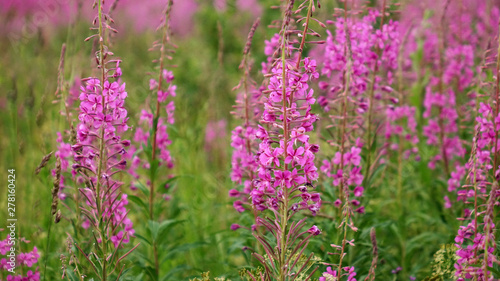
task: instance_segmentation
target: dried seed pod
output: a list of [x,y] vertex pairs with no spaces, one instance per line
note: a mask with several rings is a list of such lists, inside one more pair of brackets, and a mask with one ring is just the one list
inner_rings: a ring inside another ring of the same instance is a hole
[[60,187],[61,173],[61,158],[57,157],[55,173],[53,187],[52,192],[52,196],[51,215],[53,216],[55,215],[57,211],[58,199],[58,195]]
[[56,224],[60,222],[62,216],[61,211],[60,209],[59,209],[56,214],[54,220],[54,221]]
[[51,158],[53,154],[53,151],[43,157],[40,163],[35,170],[35,174],[38,175],[42,168],[46,166],[48,162]]

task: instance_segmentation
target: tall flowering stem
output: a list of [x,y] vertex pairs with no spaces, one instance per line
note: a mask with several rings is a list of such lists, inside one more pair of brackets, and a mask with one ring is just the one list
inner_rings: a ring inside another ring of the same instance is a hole
[[[349,193],[345,193],[346,198],[345,199],[341,216],[342,220],[338,228],[342,230],[342,240],[340,245],[332,244],[331,245],[337,253],[328,253],[331,254],[339,254],[339,260],[338,264],[330,264],[329,263],[330,267],[328,267],[326,272],[323,272],[322,277],[319,278],[319,281],[337,280],[341,280],[342,276],[346,276],[347,281],[356,281],[355,277],[357,274],[354,267],[350,266],[343,266],[343,262],[345,255],[346,257],[347,246],[354,246],[354,239],[350,240],[347,239],[347,234],[349,229],[355,232],[359,229],[354,226],[352,218],[354,212],[351,204],[349,204]],[[374,277],[374,266],[372,263],[373,273]],[[373,255],[376,256],[375,249]],[[376,244],[374,244],[374,250],[376,247]],[[374,256],[374,261],[376,262],[376,258]],[[335,271],[332,267],[337,269]],[[374,239],[372,237],[372,242]],[[371,235],[374,237],[374,234]]]
[[[372,134],[373,128],[373,118],[375,91],[377,74],[379,70],[379,63],[378,61],[383,51],[380,47],[380,45],[376,45],[375,50],[376,58],[373,71],[372,71],[370,80],[370,87],[368,97],[369,102],[367,120],[367,127],[366,125],[367,132],[366,137],[367,149],[366,172],[365,177],[369,180],[372,166],[372,152],[373,138]],[[384,26],[384,22],[386,10],[386,0],[383,0],[382,5],[382,10],[381,15],[380,26],[382,27]]]
[[[259,99],[260,93],[256,88],[256,83],[252,79],[250,75],[251,66],[250,57],[250,50],[253,36],[260,22],[260,17],[254,23],[249,33],[243,54],[243,59],[240,65],[240,69],[243,69],[244,73],[242,78],[234,90],[242,89],[242,93],[238,97],[237,101],[236,110],[231,112],[243,120],[243,125],[236,127],[232,132],[231,145],[234,149],[232,157],[232,168],[231,177],[232,181],[239,185],[243,184],[243,190],[231,189],[228,195],[237,199],[232,206],[240,213],[246,210],[245,206],[251,206],[247,199],[254,187],[254,181],[257,176],[255,172],[258,168],[258,159],[256,154],[258,146],[256,134],[258,130],[256,120],[260,115],[262,110],[259,106]],[[242,226],[233,223],[232,229],[235,230]],[[253,209],[254,217],[257,218],[257,211]],[[254,224],[251,229],[256,229]]]
[[[172,9],[173,1],[169,0],[163,12],[161,23],[157,29],[162,33],[161,39],[153,43],[149,51],[159,51],[159,58],[152,61],[158,64],[158,72],[153,74],[156,78],[149,79],[149,88],[152,92],[151,110],[142,109],[139,124],[134,133],[134,142],[126,156],[132,163],[129,172],[136,181],[130,186],[135,191],[139,186],[149,204],[142,203],[150,220],[150,224],[157,224],[161,218],[154,215],[158,205],[155,201],[160,190],[158,187],[171,188],[169,183],[173,180],[173,176],[169,174],[167,180],[159,184],[155,183],[160,179],[158,172],[160,168],[172,169],[174,164],[168,147],[172,142],[167,131],[170,125],[174,123],[175,104],[171,98],[176,96],[176,86],[172,83],[174,79],[173,72],[167,69],[168,60],[172,60],[171,54],[176,46],[170,40],[170,14]],[[160,275],[160,265],[159,250],[161,246],[158,237],[150,237],[151,241],[147,240],[152,246],[154,275],[157,280]],[[148,178],[145,180],[149,186],[149,192],[140,180],[140,168],[146,169]],[[163,200],[169,200],[170,196],[164,193]],[[142,198],[134,197],[134,199],[142,201]]]
[[[491,96],[478,96],[479,101],[483,98],[485,102],[480,102],[476,119],[475,134],[473,138],[473,144],[470,159],[466,166],[466,182],[457,192],[458,200],[473,206],[473,211],[466,209],[463,217],[458,219],[467,222],[466,225],[461,226],[455,238],[458,259],[455,265],[457,280],[496,280],[489,270],[495,264],[500,262],[495,254],[497,247],[495,237],[495,226],[496,206],[500,205],[500,193],[498,187],[500,169],[491,154],[497,155],[498,151],[498,131],[500,127],[500,115],[492,105],[496,106],[500,102],[498,93],[500,86],[499,82],[500,57],[497,52],[495,81],[486,81],[481,84],[485,92],[492,92]],[[486,65],[482,68],[486,69],[492,56],[486,58]]]
[[72,168],[80,174],[86,184],[86,188],[79,188],[80,192],[86,200],[86,207],[81,207],[83,213],[87,218],[86,223],[93,228],[94,237],[98,264],[92,263],[80,247],[76,245],[92,266],[94,272],[101,280],[105,281],[112,276],[118,278],[124,270],[123,266],[115,273],[120,263],[135,247],[122,256],[118,257],[118,250],[130,240],[130,236],[134,234],[131,221],[127,216],[128,212],[125,207],[128,203],[127,196],[120,191],[121,182],[115,178],[117,174],[126,167],[126,162],[122,156],[126,153],[125,148],[130,145],[130,141],[121,139],[120,134],[128,130],[127,121],[127,111],[124,106],[126,96],[125,85],[120,82],[121,70],[119,66],[120,60],[108,60],[114,54],[107,49],[104,38],[104,29],[116,31],[105,22],[110,18],[108,14],[103,13],[103,1],[99,1],[93,5],[98,7],[98,15],[93,24],[98,24],[98,33],[88,38],[97,37],[100,47],[96,54],[97,67],[100,72],[100,78],[85,78],[86,85],[81,87],[80,102],[79,123],[77,133],[77,143],[71,147],[74,152],[75,163]]
[[[252,204],[256,210],[261,211],[268,209],[274,214],[275,219],[258,217],[257,222],[268,230],[277,242],[268,242],[266,237],[256,232],[254,235],[266,251],[267,259],[254,252],[254,256],[264,265],[266,278],[273,278],[281,281],[294,280],[299,277],[309,279],[316,270],[314,268],[309,274],[307,265],[313,257],[312,252],[303,263],[302,257],[311,237],[320,234],[320,230],[315,226],[305,231],[301,231],[307,222],[305,218],[293,222],[292,217],[302,210],[309,210],[315,215],[319,210],[321,202],[319,193],[312,193],[312,183],[318,179],[317,169],[313,163],[320,146],[309,143],[309,137],[306,133],[313,130],[313,125],[317,118],[311,111],[311,105],[315,103],[314,90],[309,88],[308,82],[320,77],[316,70],[316,62],[307,57],[302,60],[302,52],[306,41],[301,39],[300,48],[294,48],[289,34],[299,33],[302,37],[318,34],[308,27],[316,6],[313,0],[307,0],[301,3],[294,12],[294,0],[287,2],[281,27],[279,46],[280,57],[271,63],[271,71],[266,76],[269,80],[264,99],[264,108],[257,136],[261,141],[258,152],[259,160],[258,179],[255,180],[255,189],[251,191]],[[294,30],[292,13],[299,14],[302,10],[307,10],[307,15],[297,19],[297,23],[305,21],[303,31]],[[276,248],[270,247],[276,243]]]
[[[154,220],[154,208],[155,184],[156,158],[156,154],[158,143],[157,144],[158,121],[160,117],[160,112],[161,104],[164,100],[166,93],[163,92],[163,83],[170,83],[174,77],[171,73],[167,75],[163,72],[167,72],[164,65],[166,57],[167,48],[170,43],[169,17],[172,6],[172,0],[169,0],[165,12],[164,22],[162,26],[162,30],[163,36],[160,45],[160,51],[158,80],[156,82],[156,90],[158,94],[158,97],[156,101],[156,109],[153,121],[153,135],[151,140],[152,144],[152,150],[151,161],[154,166],[151,170],[151,178],[149,204],[150,219]],[[173,87],[169,87],[169,90],[173,89]],[[165,78],[162,76],[168,76]]]
[[[410,37],[410,48],[405,49],[410,50],[412,44],[416,46],[415,38],[423,39],[423,54],[421,63],[430,66],[429,70],[423,67],[420,72],[426,71],[431,74],[430,81],[427,85],[423,99],[424,117],[428,122],[423,128],[423,134],[428,144],[440,148],[427,165],[434,170],[438,162],[448,179],[448,191],[451,192],[460,187],[460,180],[465,174],[464,162],[466,151],[464,144],[471,143],[463,141],[463,136],[469,137],[472,131],[474,110],[477,106],[477,94],[472,88],[476,82],[475,70],[479,66],[475,63],[481,60],[474,54],[481,54],[484,48],[482,46],[489,36],[482,38],[485,28],[484,23],[491,16],[484,12],[485,2],[467,1],[450,1],[435,3],[435,9],[441,11],[423,22],[427,27],[422,29],[417,26]],[[445,197],[446,207],[450,207],[449,198]],[[466,6],[474,7],[474,9],[466,8]]]
[[[393,96],[394,92],[390,86],[392,82],[392,71],[397,68],[397,55],[399,44],[397,29],[398,23],[390,20],[378,29],[374,27],[379,17],[384,17],[376,10],[368,10],[368,14],[357,20],[353,15],[359,14],[357,10],[348,11],[347,1],[344,1],[343,14],[336,15],[336,20],[332,22],[335,27],[335,34],[329,31],[323,56],[323,63],[322,74],[328,79],[319,83],[320,89],[325,90],[325,95],[318,97],[318,102],[329,115],[332,123],[327,128],[336,128],[338,138],[327,141],[336,151],[334,156],[331,160],[325,159],[320,170],[333,180],[332,184],[339,189],[338,197],[334,204],[338,209],[343,205],[343,201],[346,197],[345,193],[353,193],[356,199],[352,199],[351,203],[355,208],[356,212],[364,213],[364,208],[359,200],[363,195],[364,189],[369,182],[374,160],[378,160],[382,156],[384,149],[379,150],[375,158],[371,159],[374,153],[371,146],[378,135],[372,134],[374,130],[373,124],[382,122],[384,116],[375,115],[376,112],[382,112],[385,107],[384,100],[397,101]],[[368,165],[362,173],[362,154],[366,155],[364,164]],[[387,76],[383,76],[379,73],[382,69],[386,70]],[[362,147],[367,146],[366,141],[371,143],[364,152]]]
[[[71,179],[67,174],[72,171],[70,163],[73,157],[72,145],[76,144],[77,140],[77,135],[74,127],[73,112],[74,108],[71,106],[79,97],[80,79],[76,79],[73,83],[73,87],[69,88],[64,78],[65,55],[66,51],[66,44],[63,44],[61,50],[61,54],[58,72],[58,83],[54,103],[59,103],[65,108],[59,112],[60,114],[65,117],[67,131],[57,133],[58,137],[57,139],[58,145],[57,150],[54,154],[61,162],[61,172],[59,185],[61,190],[58,194],[60,200],[65,200],[68,194],[63,190],[72,184],[71,180],[73,179],[76,174],[75,170],[71,175]],[[80,193],[75,189],[72,197],[76,206],[80,206]],[[74,212],[76,219],[75,225],[81,226],[81,216],[78,212]],[[69,140],[66,144],[62,134],[69,135]],[[54,177],[57,173],[57,169],[53,169],[52,173]],[[70,193],[72,190],[68,190]]]

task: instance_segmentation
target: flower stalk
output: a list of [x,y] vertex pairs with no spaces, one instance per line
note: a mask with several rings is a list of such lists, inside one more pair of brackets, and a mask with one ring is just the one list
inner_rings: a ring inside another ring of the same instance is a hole
[[[259,129],[256,135],[261,141],[258,152],[260,165],[255,188],[251,193],[252,203],[256,210],[263,211],[268,209],[274,213],[276,220],[258,218],[258,222],[276,239],[277,248],[273,249],[267,237],[257,233],[253,233],[266,252],[268,260],[255,252],[254,255],[266,268],[266,278],[273,278],[280,281],[293,280],[299,276],[310,279],[315,269],[308,273],[306,265],[313,257],[313,253],[308,256],[304,264],[299,263],[312,236],[320,234],[320,230],[315,226],[306,231],[301,231],[305,224],[305,218],[297,222],[291,218],[301,210],[310,210],[314,215],[320,210],[320,194],[311,192],[312,184],[318,177],[314,163],[315,154],[319,150],[319,146],[309,143],[309,137],[306,133],[312,130],[317,117],[311,113],[311,105],[315,103],[314,92],[307,83],[320,76],[316,71],[316,62],[307,57],[302,60],[302,53],[306,39],[302,38],[300,47],[296,49],[291,47],[294,42],[290,40],[290,34],[298,33],[305,37],[313,33],[310,29],[309,24],[315,4],[313,0],[304,1],[293,11],[294,1],[288,1],[284,14],[279,37],[279,57],[270,63],[269,79],[264,104],[265,109],[261,118]],[[303,31],[294,30],[292,14],[303,10],[307,10]]]

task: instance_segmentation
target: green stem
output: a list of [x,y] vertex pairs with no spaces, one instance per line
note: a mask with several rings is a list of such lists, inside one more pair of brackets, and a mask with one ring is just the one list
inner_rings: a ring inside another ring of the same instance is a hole
[[[377,58],[375,62],[374,70],[371,74],[371,83],[369,93],[369,104],[367,122],[367,135],[366,139],[367,145],[367,150],[366,173],[365,180],[367,184],[370,177],[372,166],[371,160],[372,154],[372,142],[374,141],[371,139],[376,137],[376,133],[373,137],[372,135],[373,125],[373,115],[374,97],[376,74],[378,73],[379,67],[378,61],[382,53],[382,49],[380,49],[377,44],[376,50]],[[385,16],[386,0],[384,0],[382,4],[382,10],[380,28],[381,29],[383,28]]]
[[49,224],[47,237],[47,241],[45,253],[44,270],[43,276],[43,280],[46,280],[46,274],[48,258],[49,248],[51,235],[52,219],[52,215],[48,216],[51,218]]
[[[285,185],[283,185],[282,188],[284,195],[284,199],[283,206],[281,210],[282,215],[281,220],[281,239],[280,246],[281,250],[280,255],[280,260],[279,267],[280,273],[279,277],[280,281],[285,281],[286,273],[287,269],[285,266],[285,257],[287,248],[286,241],[287,233],[288,211],[288,191]],[[282,40],[282,47],[281,45],[282,52],[281,56],[282,66],[282,95],[283,119],[284,141],[284,146],[285,154],[287,149],[288,139],[288,130],[287,109],[286,86],[286,50],[285,52],[287,35],[286,34],[286,26],[283,31]],[[283,170],[287,171],[287,164],[283,164]]]
[[[406,238],[406,223],[405,218],[406,214],[405,209],[405,205],[403,202],[403,150],[404,138],[402,134],[399,135],[398,152],[398,162],[397,193],[397,197],[400,213],[399,223],[402,230],[401,232]],[[403,83],[403,50],[404,49],[400,48],[398,58],[398,84],[399,100],[400,104],[404,104]],[[405,265],[406,255],[406,245],[405,243],[406,239],[402,239],[401,244],[401,265],[403,269],[402,275],[406,278],[406,269]],[[400,45],[403,46],[404,44]]]
[[[343,232],[344,236],[343,236],[341,252],[340,257],[338,268],[338,276],[341,276],[342,274],[342,264],[345,251],[346,244],[347,238],[347,218],[344,223],[344,227]],[[346,199],[345,208],[348,208],[347,204],[349,204]]]
[[[343,172],[344,166],[344,158],[346,138],[347,118],[347,113],[348,101],[347,97],[349,93],[350,88],[350,84],[352,65],[352,53],[351,44],[350,31],[347,27],[347,0],[344,3],[344,31],[346,35],[346,46],[344,46],[345,50],[347,53],[347,61],[345,74],[344,81],[344,88],[342,108],[342,123],[340,131],[341,141],[340,146],[340,150],[341,156],[339,169]],[[339,194],[339,198],[344,201],[344,185],[343,174],[340,183]],[[339,211],[339,220],[342,221],[343,217],[343,213]]]
[[[107,241],[106,224],[103,220],[103,213],[101,209],[100,199],[101,193],[101,182],[103,167],[105,163],[104,160],[107,157],[104,155],[105,145],[104,137],[105,131],[103,125],[100,129],[99,150],[99,157],[98,170],[96,182],[96,204],[98,215],[97,222],[102,242],[103,255],[101,259],[103,271],[102,272],[102,281],[106,281],[107,277]],[[104,57],[105,54],[104,49],[104,39],[103,30],[102,13],[103,9],[101,0],[98,0],[99,40],[100,45],[99,56],[99,62],[101,69],[101,94],[102,98],[101,102],[103,109],[103,114],[106,114],[106,104],[103,89],[106,78],[106,73]]]
[[[156,101],[156,110],[154,118],[153,131],[153,135],[151,140],[152,144],[151,166],[153,167],[150,173],[150,181],[149,208],[149,212],[150,220],[154,222],[154,207],[155,189],[156,169],[158,169],[158,165],[155,163],[156,159],[158,122],[160,117],[160,102],[157,96]],[[162,76],[164,68],[165,50],[167,44],[169,40],[169,14],[171,7],[173,1],[169,0],[167,6],[164,21],[165,19],[162,38],[162,43],[160,49],[160,56],[159,60],[160,64],[158,76],[158,80],[157,93],[162,90],[162,86],[163,78]],[[159,274],[159,257],[158,252],[157,241],[153,241],[153,251],[155,267],[155,275],[158,280]]]

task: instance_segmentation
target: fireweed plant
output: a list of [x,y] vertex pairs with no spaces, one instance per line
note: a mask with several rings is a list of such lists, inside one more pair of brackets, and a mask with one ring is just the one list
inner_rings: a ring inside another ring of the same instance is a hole
[[[58,71],[57,88],[55,94],[55,99],[51,102],[54,104],[60,104],[61,109],[59,113],[64,120],[64,127],[69,128],[61,132],[57,132],[57,145],[56,150],[44,156],[35,171],[37,176],[41,171],[49,162],[53,154],[56,159],[56,167],[51,172],[53,179],[52,198],[52,202],[50,210],[50,220],[47,233],[47,241],[45,253],[49,253],[53,223],[59,223],[62,218],[71,222],[74,231],[73,235],[77,237],[85,232],[84,227],[81,223],[81,213],[79,209],[79,202],[82,196],[78,190],[74,188],[77,172],[71,168],[74,157],[74,153],[72,149],[72,145],[76,144],[77,139],[73,121],[74,111],[73,104],[79,97],[80,79],[74,80],[73,84],[68,83],[64,77],[65,64],[66,44],[62,44]],[[51,254],[44,255],[43,276],[45,281],[47,274],[47,263]],[[62,212],[57,206],[64,207]],[[40,116],[41,110],[36,116]]]
[[[341,222],[339,227],[342,231],[338,236],[339,245],[331,244],[339,257],[328,271],[324,273],[324,278],[339,278],[343,276],[352,281],[356,273],[353,267],[343,265],[344,256],[347,252],[347,246],[353,246],[354,241],[347,239],[349,230],[356,232],[358,228],[353,223],[355,213],[365,214],[365,207],[362,203],[365,189],[377,185],[375,180],[380,178],[380,172],[391,172],[397,169],[387,169],[385,165],[396,166],[399,174],[398,187],[398,198],[399,206],[403,206],[402,162],[409,160],[412,155],[419,161],[416,113],[416,108],[407,104],[404,92],[401,45],[402,35],[399,30],[399,22],[390,18],[390,6],[384,1],[380,1],[380,8],[371,8],[344,0],[344,9],[337,8],[334,21],[326,21],[333,25],[333,31],[327,31],[328,35],[322,56],[324,81],[320,82],[319,86],[325,93],[317,99],[331,121],[323,128],[333,139],[326,140],[335,153],[333,158],[324,160],[320,169],[328,178],[333,179],[330,185],[325,182],[325,196],[333,201],[333,206],[340,209],[338,213]],[[368,278],[374,279],[377,255],[375,253]],[[405,214],[401,207],[401,218]]]
[[[74,150],[75,146],[78,142],[77,133],[75,127],[75,115],[80,116],[80,108],[74,106],[75,102],[80,101],[81,89],[82,82],[80,78],[73,79],[71,82],[64,79],[66,43],[62,45],[61,52],[61,56],[58,71],[58,80],[54,103],[60,105],[60,115],[64,119],[62,132],[57,132],[57,147],[54,153],[57,162],[56,168],[51,171],[54,181],[54,186],[52,190],[52,204],[50,212],[52,219],[48,231],[48,239],[47,247],[45,252],[48,253],[50,243],[52,222],[59,223],[61,219],[69,222],[72,226],[72,234],[68,238],[68,242],[66,246],[67,253],[60,255],[63,270],[61,279],[68,278],[81,279],[82,274],[78,266],[79,262],[84,259],[75,246],[73,238],[78,241],[82,242],[81,237],[85,237],[89,235],[90,222],[84,214],[80,210],[82,202],[85,202],[85,198],[77,187],[79,185],[91,186],[88,180],[89,174],[85,168],[74,168],[73,164],[77,163],[77,159],[82,155],[83,150]],[[45,280],[48,274],[46,270],[46,263],[50,255],[46,255],[43,275]],[[88,247],[89,243],[86,240],[84,244]],[[78,176],[82,172],[86,177]],[[56,209],[59,203],[62,209]],[[110,16],[107,21],[111,21]]]
[[[478,114],[476,118],[475,134],[473,138],[473,145],[469,160],[466,165],[466,183],[457,191],[457,200],[464,202],[466,206],[470,206],[459,220],[463,221],[465,225],[460,226],[455,241],[457,249],[456,253],[458,259],[455,265],[457,280],[496,280],[492,274],[491,269],[494,264],[500,264],[496,253],[495,231],[496,227],[495,220],[498,210],[500,191],[498,185],[500,174],[499,141],[500,117],[499,105],[500,99],[500,82],[498,78],[500,73],[500,65],[499,46],[498,50],[489,49],[486,53],[484,71],[494,73],[492,80],[487,78],[481,85],[481,92],[478,98],[480,102],[478,108]],[[496,66],[494,70],[488,67],[496,57]]]
[[[409,39],[405,50],[412,53],[413,59],[420,58],[413,79],[424,81],[425,88],[421,102],[423,114],[423,136],[428,144],[438,148],[432,155],[428,165],[432,169],[442,169],[448,182],[448,192],[452,193],[445,196],[445,207],[449,209],[457,196],[452,194],[459,188],[466,173],[466,150],[472,150],[470,139],[474,130],[473,120],[476,114],[478,81],[477,69],[482,59],[481,55],[490,41],[491,34],[496,34],[499,9],[490,3],[464,0],[429,3],[428,9],[435,11],[419,24],[412,23],[412,28],[407,20],[403,25],[403,29],[409,30]],[[424,13],[417,5],[411,4],[408,9]]]
[[[257,178],[257,170],[259,166],[257,155],[258,145],[258,140],[256,135],[259,129],[256,120],[260,117],[262,110],[259,101],[261,93],[257,88],[256,83],[251,77],[250,73],[251,69],[251,59],[250,52],[253,36],[261,20],[257,19],[254,23],[249,33],[243,53],[243,59],[239,67],[244,73],[239,83],[233,90],[240,90],[241,92],[238,96],[234,107],[236,110],[232,113],[243,121],[242,125],[235,127],[231,134],[231,146],[233,147],[231,179],[237,185],[242,186],[241,190],[233,189],[229,190],[229,196],[236,199],[233,204],[234,209],[241,213],[246,210],[251,209],[253,213],[254,219],[251,229],[256,231],[255,219],[257,219],[257,210],[252,208],[249,200],[250,194],[254,188],[255,181]],[[231,229],[236,230],[242,227],[247,228],[249,227],[236,224],[232,224]]]
[[[344,16],[336,14],[336,20],[331,22],[334,26],[335,33],[328,31],[323,58],[322,74],[327,80],[319,83],[319,87],[326,92],[317,99],[332,122],[325,129],[337,138],[327,142],[337,150],[332,160],[324,160],[320,169],[328,177],[333,179],[332,185],[338,188],[338,194],[333,206],[339,208],[348,200],[357,213],[364,213],[365,208],[360,202],[367,184],[371,184],[371,176],[381,157],[387,153],[387,143],[382,147],[377,147],[377,140],[383,128],[381,125],[385,122],[386,139],[402,131],[402,128],[395,126],[394,122],[413,113],[408,107],[399,106],[395,91],[390,86],[393,82],[393,73],[397,68],[397,62],[399,43],[398,22],[385,19],[385,2],[382,11],[361,7],[369,13],[359,19],[359,11],[344,12]],[[376,21],[380,19],[380,29],[375,28]],[[362,170],[362,159],[368,165]],[[384,112],[385,108],[386,116],[375,113]],[[391,147],[397,148],[397,144]]]
[[430,66],[437,70],[430,78],[430,82],[426,88],[425,98],[423,103],[425,110],[422,116],[427,119],[427,124],[423,129],[423,134],[427,140],[426,144],[438,146],[440,149],[439,153],[432,158],[428,165],[431,169],[435,168],[436,162],[441,162],[446,176],[450,176],[450,164],[455,157],[462,158],[465,156],[465,150],[458,135],[458,118],[456,97],[459,91],[463,91],[466,87],[472,83],[472,77],[473,51],[471,46],[462,44],[462,42],[456,42],[450,41],[456,46],[445,46],[445,27],[444,20],[447,7],[443,7],[442,12],[441,21],[438,29],[439,34],[433,38],[435,42],[428,42],[428,44],[433,44],[437,48],[432,48],[434,53],[428,55],[434,59]]
[[[316,68],[316,62],[307,57],[301,58],[307,35],[316,33],[309,27],[317,4],[314,0],[303,1],[294,12],[294,1],[287,1],[280,33],[279,46],[280,57],[273,61],[268,84],[264,99],[264,108],[256,136],[261,140],[257,154],[259,162],[258,172],[251,195],[252,205],[258,211],[270,210],[274,215],[274,220],[261,213],[256,222],[267,230],[268,236],[254,232],[255,237],[265,250],[266,257],[254,252],[254,257],[261,262],[265,270],[258,276],[251,275],[251,279],[268,280],[309,280],[317,268],[310,271],[313,252],[305,259],[304,253],[311,237],[322,233],[315,225],[304,231],[307,219],[294,220],[294,216],[301,212],[311,212],[314,216],[319,210],[321,205],[320,194],[313,191],[313,184],[318,178],[317,169],[314,163],[315,154],[320,150],[317,144],[310,144],[307,132],[313,131],[313,125],[317,118],[311,111],[311,105],[315,103],[314,92],[307,83],[319,77]],[[292,14],[299,14],[305,10],[307,16],[299,17],[295,22],[303,24],[304,30],[294,30]],[[292,34],[299,34],[299,47],[293,47]]]
[[[462,3],[450,3],[442,17],[442,21],[450,21],[450,23],[442,24],[443,34],[446,44],[442,43],[441,47],[445,57],[443,64],[444,69],[442,79],[444,87],[448,89],[457,114],[449,114],[445,117],[450,121],[456,120],[456,125],[450,127],[456,130],[457,138],[461,138],[461,152],[472,151],[474,144],[469,141],[474,136],[470,133],[475,131],[474,119],[481,114],[479,104],[481,100],[478,96],[481,86],[481,74],[477,72],[478,67],[484,59],[481,55],[487,47],[484,42],[491,42],[490,33],[497,34],[499,7],[487,7],[486,3],[482,3],[470,14],[463,11],[472,5],[469,0]],[[461,196],[457,194],[467,175],[468,165],[466,157],[461,157],[450,160],[450,172],[448,180],[448,194],[444,196],[445,208],[451,208],[455,202],[460,201]],[[426,44],[436,44],[431,35],[426,35]],[[465,22],[458,24],[450,20],[458,16]],[[447,151],[452,151],[452,146],[445,146]],[[487,13],[485,9],[491,9],[491,13]],[[455,209],[461,210],[459,204]],[[429,125],[424,130],[433,127]],[[435,165],[431,160],[430,165]],[[485,34],[487,29],[489,34]]]
[[91,270],[87,275],[95,275],[98,279],[103,281],[117,279],[122,275],[125,265],[121,262],[136,246],[121,256],[118,254],[134,233],[131,220],[127,217],[128,212],[125,206],[128,204],[127,195],[122,193],[121,189],[122,183],[118,178],[119,172],[126,168],[126,162],[123,156],[126,152],[125,148],[130,146],[130,141],[121,138],[121,134],[128,130],[127,119],[127,110],[123,107],[126,97],[125,84],[120,82],[121,70],[119,66],[120,60],[111,60],[112,53],[106,45],[105,36],[105,30],[117,31],[107,24],[107,20],[113,21],[103,10],[104,1],[96,1],[93,6],[97,11],[97,16],[94,21],[96,33],[86,39],[96,38],[99,46],[95,56],[99,76],[84,79],[85,85],[81,87],[80,98],[80,110],[78,118],[80,122],[77,127],[77,143],[71,147],[75,154],[73,167],[79,174],[80,182],[84,182],[86,187],[78,188],[86,203],[79,206],[87,220],[83,221],[91,228],[92,246],[89,253],[85,253],[77,241],[75,245],[89,264]]
[[[386,139],[390,139],[393,134],[394,122],[405,115],[404,108],[397,110],[398,99],[394,97],[395,92],[390,86],[393,82],[393,73],[396,69],[399,44],[398,22],[390,20],[385,24],[386,3],[382,3],[382,12],[361,6],[359,10],[348,10],[348,4],[345,0],[344,9],[335,15],[336,20],[332,22],[335,34],[327,30],[328,34],[323,55],[323,64],[322,73],[328,80],[320,82],[319,87],[327,92],[317,100],[325,111],[332,123],[325,128],[329,131],[333,128],[337,130],[329,134],[337,138],[327,142],[337,151],[331,160],[324,159],[320,169],[329,178],[333,178],[332,185],[339,191],[335,197],[326,184],[326,192],[332,199],[334,207],[339,208],[338,216],[340,220],[338,228],[342,231],[338,236],[340,243],[331,245],[338,257],[323,275],[322,280],[345,277],[349,280],[355,280],[356,273],[354,267],[343,265],[348,246],[354,246],[354,240],[348,240],[348,232],[358,230],[353,221],[355,213],[363,214],[366,208],[360,203],[366,187],[371,186],[374,167],[380,166],[380,158],[386,154],[387,143],[382,147],[376,146],[385,121]],[[367,11],[367,15],[358,18],[361,11]],[[367,164],[366,169],[362,170],[362,159]],[[379,29],[375,28],[378,18],[380,22]],[[385,108],[387,116],[376,112],[383,112]],[[374,270],[371,274],[374,279]]]
[[[162,38],[154,43],[150,51],[159,51],[159,58],[153,61],[158,64],[158,71],[149,82],[149,88],[152,92],[151,99],[151,110],[141,110],[139,125],[135,130],[133,142],[126,156],[132,162],[128,171],[133,177],[132,190],[139,190],[144,197],[131,195],[130,199],[141,207],[148,223],[147,232],[136,236],[148,246],[147,250],[152,249],[151,259],[145,259],[143,265],[144,270],[150,277],[152,281],[160,278],[161,257],[160,249],[164,249],[168,236],[166,232],[175,222],[171,220],[161,221],[163,217],[158,215],[160,209],[164,202],[170,200],[170,195],[166,192],[170,191],[172,182],[175,178],[171,174],[164,177],[158,172],[164,169],[172,170],[173,166],[173,161],[168,147],[172,142],[168,134],[167,129],[174,124],[174,115],[175,105],[172,98],[176,96],[176,86],[172,82],[174,78],[173,72],[167,69],[167,62],[172,59],[171,55],[176,47],[170,40],[170,17],[173,1],[169,0],[164,11],[161,23],[157,29],[161,32]],[[143,183],[139,168],[147,169],[146,183]],[[162,193],[161,200],[156,197],[158,193]]]
[[[67,129],[62,132],[57,132],[57,142],[58,144],[54,156],[60,160],[60,179],[58,196],[60,200],[64,201],[69,194],[79,196],[79,192],[74,192],[68,185],[68,190],[64,191],[66,188],[66,182],[71,185],[71,181],[76,174],[76,171],[72,170],[70,165],[73,160],[73,152],[70,146],[76,144],[77,140],[73,117],[74,111],[72,107],[74,101],[78,100],[80,94],[78,81],[75,81],[73,87],[69,88],[64,78],[65,55],[66,51],[66,44],[63,44],[61,50],[61,55],[58,70],[58,83],[54,103],[59,103],[61,106],[60,114],[64,117],[65,125]],[[51,174],[55,177],[57,173],[57,169],[53,169]]]

